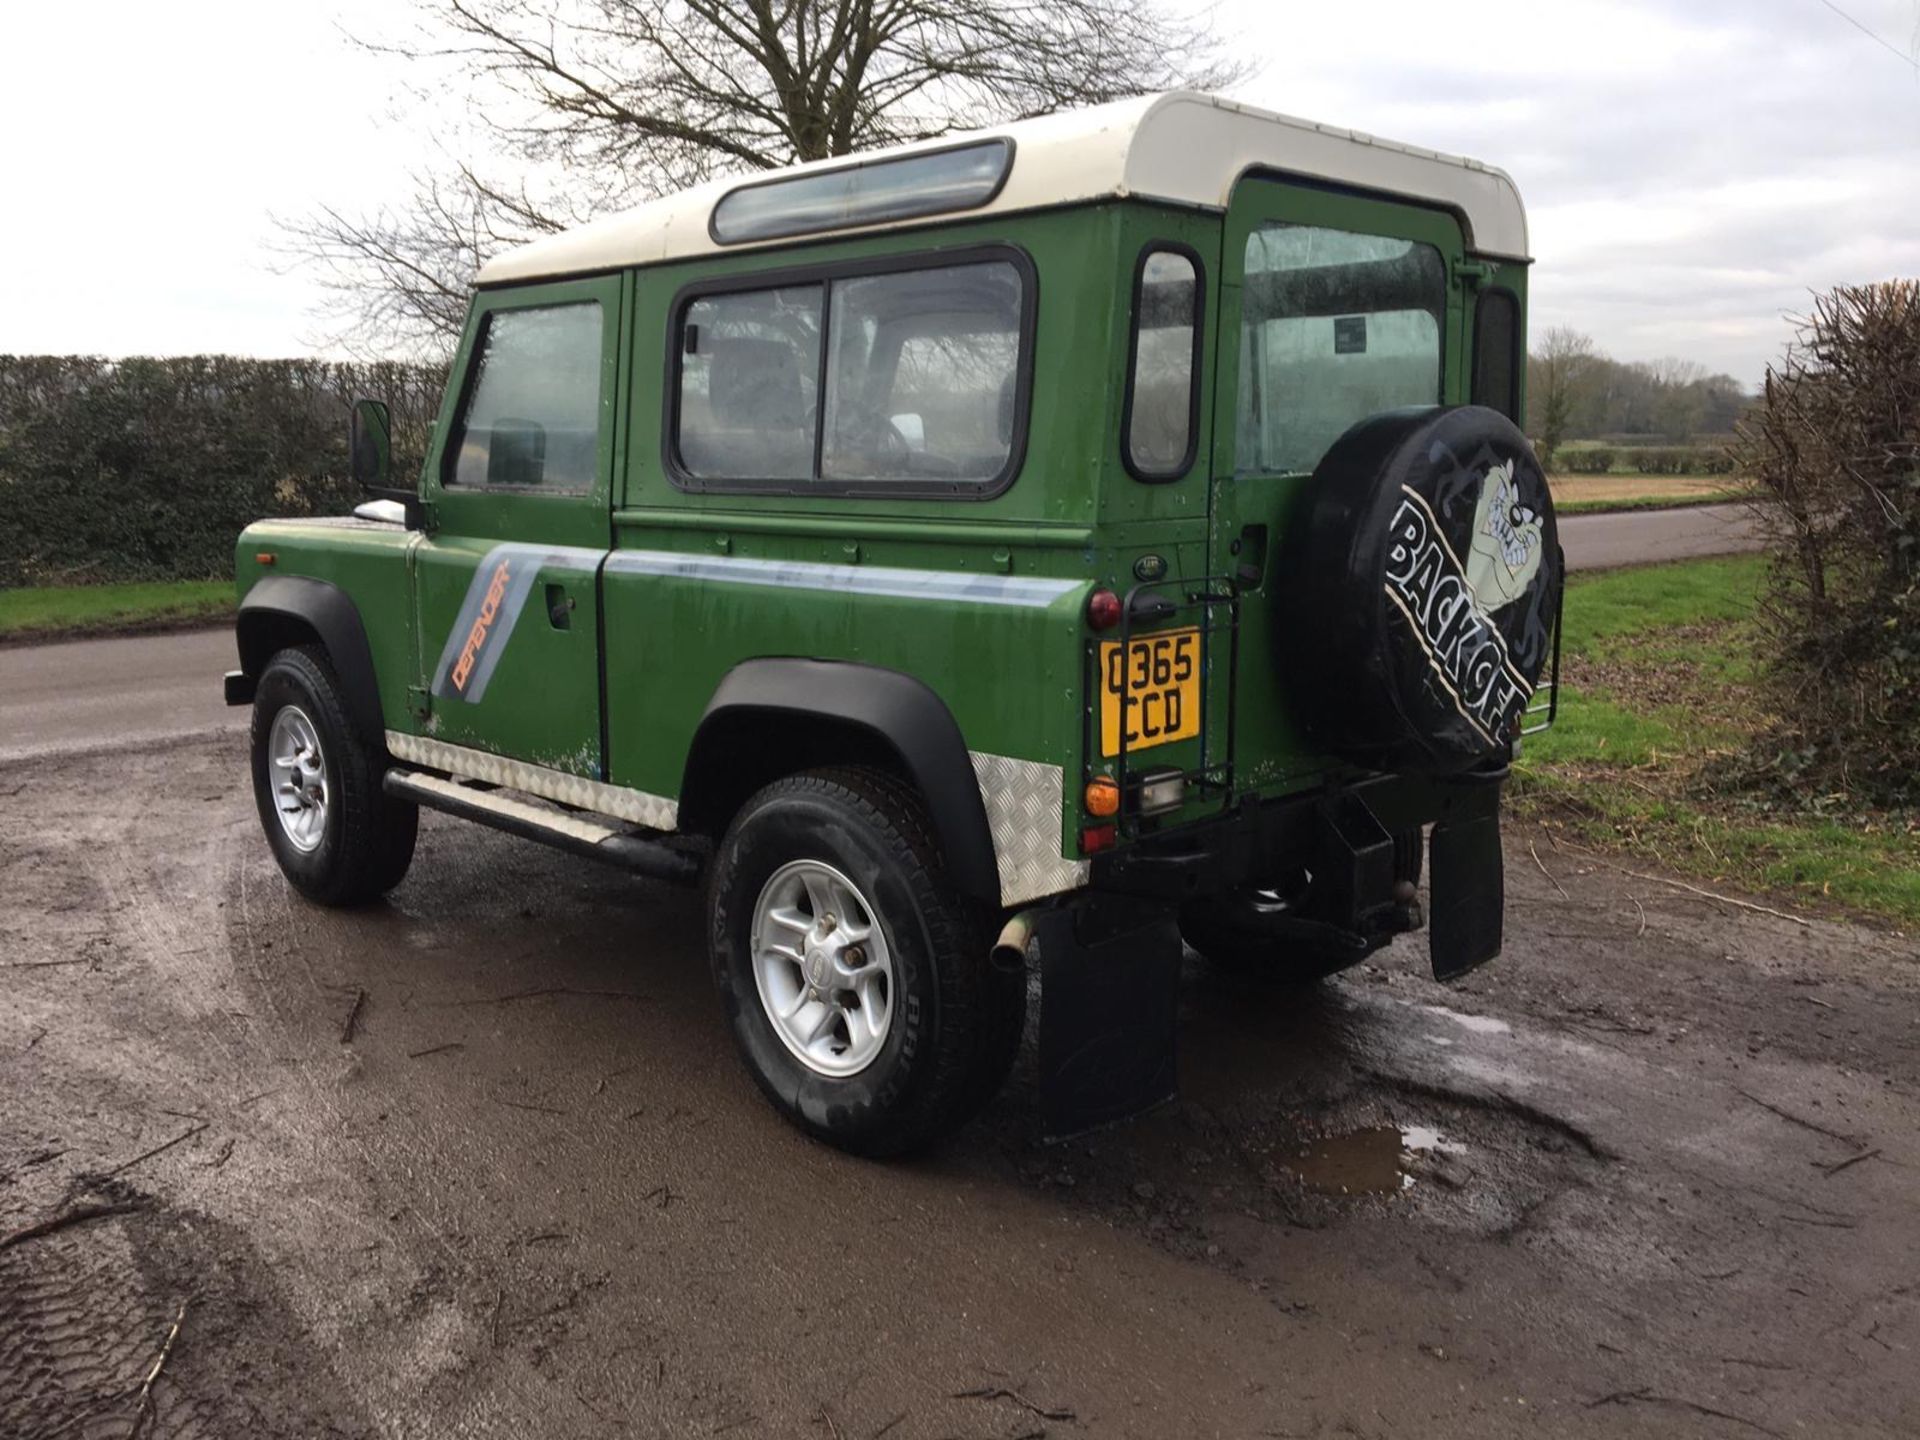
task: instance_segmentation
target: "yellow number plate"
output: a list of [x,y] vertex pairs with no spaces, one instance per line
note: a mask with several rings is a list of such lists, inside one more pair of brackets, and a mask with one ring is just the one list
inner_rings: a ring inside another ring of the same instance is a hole
[[1200,728],[1200,632],[1196,627],[1157,633],[1131,641],[1124,656],[1120,642],[1104,642],[1099,646],[1101,755],[1114,756],[1120,752],[1124,711],[1126,748],[1129,753],[1197,736]]

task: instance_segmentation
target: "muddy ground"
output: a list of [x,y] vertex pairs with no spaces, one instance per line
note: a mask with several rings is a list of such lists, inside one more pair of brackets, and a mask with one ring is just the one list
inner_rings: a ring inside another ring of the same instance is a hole
[[[333,914],[295,900],[271,865],[244,788],[241,739],[230,736],[0,763],[0,1436],[421,1436],[760,1435],[817,1437],[1907,1435],[1920,1433],[1920,949],[1911,938],[1821,920],[1805,926],[1626,876],[1529,832],[1510,835],[1507,954],[1453,989],[1431,983],[1416,941],[1309,995],[1262,993],[1190,966],[1182,984],[1182,1099],[1140,1122],[1061,1148],[1039,1144],[1030,1054],[989,1114],[933,1156],[906,1165],[861,1163],[801,1139],[770,1114],[732,1056],[704,968],[698,898],[430,816],[412,874],[385,907]],[[19,1230],[86,1204],[111,1212],[31,1239]]]

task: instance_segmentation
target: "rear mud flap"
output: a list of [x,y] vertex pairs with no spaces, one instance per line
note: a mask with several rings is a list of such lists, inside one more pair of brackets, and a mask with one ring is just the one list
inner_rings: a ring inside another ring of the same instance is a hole
[[1181,946],[1175,913],[1166,905],[1145,906],[1109,897],[1093,905],[1052,910],[1036,918],[1034,937],[1040,951],[1042,990],[1039,1055],[1040,1102],[1045,1139],[1060,1140],[1128,1118],[1172,1099],[1176,1092],[1175,1042]]
[[1430,959],[1435,979],[1454,980],[1498,955],[1503,942],[1504,866],[1497,813],[1434,825],[1430,841]]

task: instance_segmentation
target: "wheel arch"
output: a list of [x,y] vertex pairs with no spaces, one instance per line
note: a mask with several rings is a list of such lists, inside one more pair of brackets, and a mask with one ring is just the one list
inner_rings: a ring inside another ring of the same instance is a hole
[[681,829],[718,836],[738,808],[758,788],[783,775],[835,763],[875,763],[913,784],[925,801],[952,881],[963,894],[996,902],[1000,893],[997,859],[976,772],[960,728],[944,701],[925,683],[901,672],[855,662],[763,657],[741,663],[725,674],[706,708],[686,758],[679,803]]
[[236,638],[242,671],[256,681],[275,653],[291,646],[316,643],[324,648],[344,695],[352,720],[377,754],[384,752],[384,723],[376,673],[364,623],[353,600],[336,585],[308,577],[270,575],[256,582],[241,602],[236,620]]

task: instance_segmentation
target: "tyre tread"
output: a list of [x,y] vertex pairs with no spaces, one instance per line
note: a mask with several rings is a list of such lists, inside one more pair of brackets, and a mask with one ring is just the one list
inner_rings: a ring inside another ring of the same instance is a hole
[[[986,908],[955,891],[923,801],[912,787],[890,773],[863,766],[835,766],[784,777],[763,787],[740,808],[735,827],[783,797],[826,799],[843,807],[900,857],[928,940],[937,987],[933,1053],[896,1113],[857,1133],[826,1132],[806,1119],[755,1069],[756,1080],[781,1109],[805,1128],[839,1147],[877,1158],[919,1150],[972,1118],[1000,1086],[1017,1052],[1025,1020],[1025,975],[997,971],[990,961]],[[715,971],[726,965],[726,887],[732,883],[731,848],[724,840],[714,869],[709,910]]]
[[[417,807],[388,797],[381,788],[386,763],[357,734],[339,682],[323,646],[305,645],[278,651],[262,671],[261,689],[278,666],[289,669],[321,714],[315,717],[332,756],[335,780],[340,790],[340,829],[330,865],[317,876],[281,863],[288,880],[310,899],[327,906],[348,907],[376,899],[397,885],[409,868],[417,834]],[[255,755],[264,744],[272,711],[256,703],[249,735]],[[281,854],[263,799],[261,819],[277,857]]]

